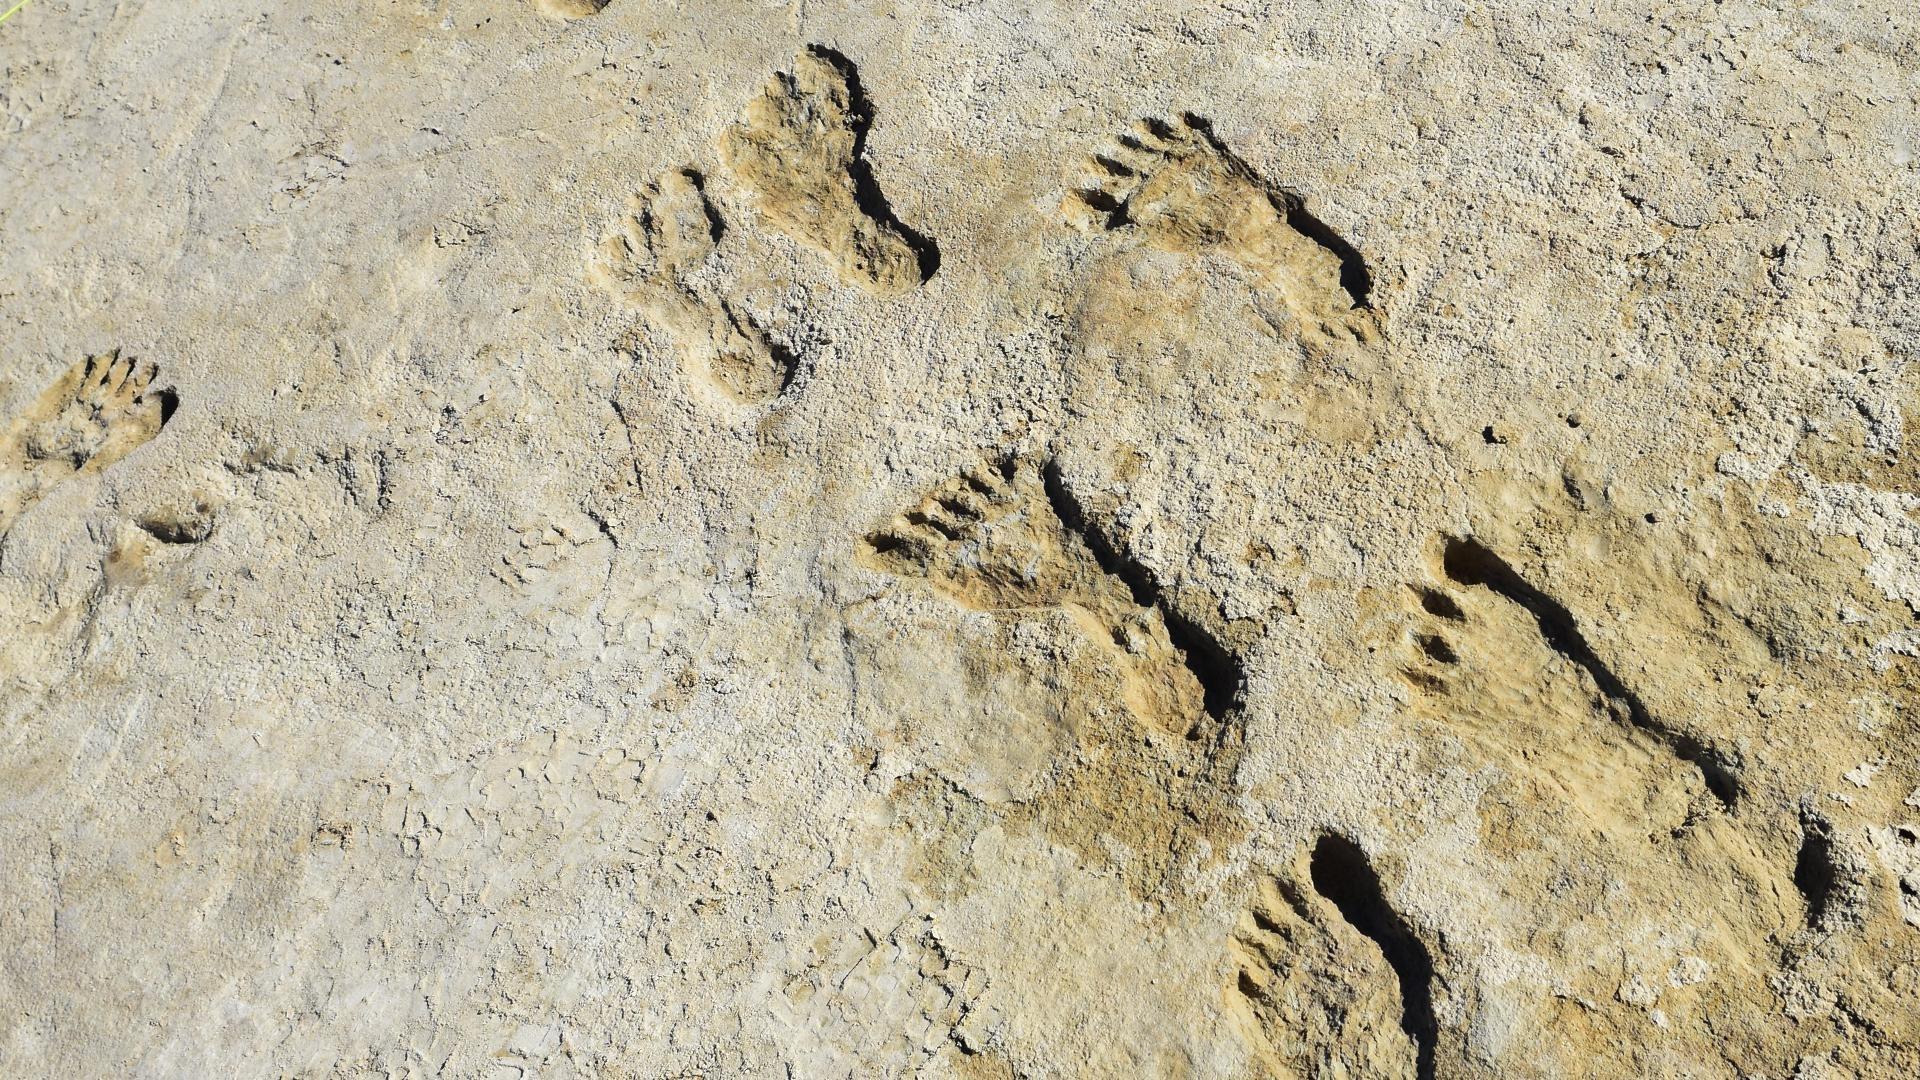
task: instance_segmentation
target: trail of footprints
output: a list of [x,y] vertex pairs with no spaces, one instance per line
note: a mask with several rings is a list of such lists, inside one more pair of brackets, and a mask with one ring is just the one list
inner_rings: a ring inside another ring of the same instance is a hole
[[[1571,614],[1483,543],[1470,537],[1442,537],[1433,556],[1434,579],[1407,588],[1409,631],[1400,671],[1416,695],[1416,716],[1470,745],[1477,759],[1498,763],[1527,794],[1529,821],[1578,821],[1571,831],[1606,845],[1653,852],[1723,817],[1740,795],[1739,777],[1723,752],[1661,722],[1596,654]],[[1232,935],[1233,981],[1221,992],[1231,1021],[1268,1073],[1279,1076],[1334,1075],[1429,1078],[1450,1049],[1433,1008],[1437,962],[1419,932],[1389,905],[1385,885],[1358,843],[1330,832],[1289,866],[1257,883],[1254,898]],[[1766,864],[1734,829],[1709,829],[1689,855],[1634,857],[1632,865],[1666,868],[1670,887],[1728,915],[1733,946],[1759,950],[1780,925],[1752,921],[1687,865],[1702,853],[1758,884]],[[1798,884],[1808,899],[1809,926],[1820,921],[1822,882],[1831,875],[1831,860],[1818,851],[1803,855]],[[1535,863],[1542,852],[1530,849],[1501,854]]]
[[67,479],[102,472],[157,436],[175,412],[179,400],[172,390],[154,386],[157,366],[122,355],[115,351],[86,358],[68,369],[17,418],[0,444],[0,538],[20,516]]
[[[995,808],[995,819],[1007,827],[1034,827],[1098,865],[1108,864],[1145,896],[1159,895],[1197,845],[1230,842],[1237,833],[1223,796],[1231,787],[1242,737],[1238,707],[1245,677],[1234,655],[1170,604],[1155,582],[1092,523],[1052,463],[1001,457],[940,484],[860,542],[860,560],[869,567],[926,587],[958,606],[1012,621],[1065,612],[1064,625],[1107,656],[1120,675],[1112,684],[1125,705],[1123,723],[1078,723],[1079,745],[1058,784],[1026,803]],[[1388,905],[1383,884],[1358,844],[1329,832],[1283,874],[1263,880],[1231,943],[1235,979],[1222,993],[1231,1023],[1266,1069],[1276,1075],[1433,1076],[1439,1032],[1432,1005],[1433,959],[1415,931]],[[936,834],[963,820],[948,783],[920,812]],[[1098,694],[1099,684],[1060,686],[1066,696]],[[901,795],[909,808],[926,793],[910,781]],[[1116,847],[1130,852],[1127,862],[1112,863]]]
[[[1205,120],[1187,114],[1174,124],[1147,119],[1085,162],[1088,176],[1062,203],[1065,219],[1078,228],[1138,238],[1152,247],[1193,256],[1217,254],[1237,262],[1286,307],[1306,340],[1364,345],[1378,336],[1369,272],[1358,251],[1306,210],[1302,198],[1262,179],[1219,141]],[[834,51],[814,46],[797,55],[790,72],[778,72],[716,141],[721,164],[767,226],[828,259],[840,281],[880,299],[903,297],[929,279],[940,265],[937,245],[896,218],[864,158],[871,113],[852,63]],[[655,180],[633,199],[631,212],[615,222],[589,265],[589,277],[610,294],[647,314],[673,341],[688,378],[732,402],[756,406],[776,399],[793,376],[794,360],[737,301],[693,282],[729,226],[705,190],[702,174],[688,166]]]
[[[898,794],[927,837],[994,821],[1013,829],[1030,828],[1120,874],[1145,897],[1178,885],[1181,865],[1206,846],[1229,843],[1239,834],[1226,800],[1239,759],[1242,674],[1234,656],[1170,604],[1150,576],[1092,524],[1052,463],[1014,457],[996,459],[939,485],[860,541],[859,561],[967,609],[1012,622],[1049,616],[1104,655],[1119,676],[1106,685],[1067,682],[1054,686],[1066,698],[1109,692],[1123,703],[1124,723],[1076,721],[1077,745],[1053,786],[1027,801],[961,813],[967,799],[937,777],[911,777]],[[1746,908],[1719,891],[1765,889],[1771,864],[1725,817],[1742,793],[1739,776],[1726,752],[1660,720],[1598,656],[1571,613],[1477,539],[1442,536],[1433,557],[1434,580],[1407,589],[1411,630],[1402,672],[1416,693],[1419,716],[1462,740],[1532,794],[1529,821],[1561,821],[1571,813],[1598,842],[1651,851],[1688,839],[1692,849],[1628,861],[1655,868],[1659,889],[1694,895],[1724,915],[1722,962],[1755,974],[1768,941],[1783,930],[1765,901]],[[1230,941],[1232,980],[1221,992],[1229,1020],[1262,1068],[1273,1074],[1431,1078],[1461,1049],[1435,1016],[1440,956],[1387,899],[1390,889],[1357,841],[1326,832],[1291,865],[1262,880]],[[1815,832],[1793,883],[1807,899],[1807,926],[1819,928],[1834,866]],[[1727,872],[1708,885],[1688,863],[1704,856]]]
[[[1092,862],[1111,866],[1142,897],[1159,895],[1200,852],[1233,843],[1239,826],[1228,802],[1240,753],[1243,671],[1230,649],[1175,607],[1149,574],[1091,521],[1052,462],[1001,456],[943,482],[858,543],[862,564],[1007,624],[1035,620],[1078,636],[1093,673],[1116,691],[1119,710],[1080,707],[1071,726],[1077,749],[1033,796],[973,811],[970,819],[1038,830]],[[1533,786],[1547,813],[1573,808],[1602,831],[1626,822],[1647,836],[1675,835],[1740,798],[1739,777],[1726,753],[1662,722],[1597,656],[1569,612],[1476,539],[1443,538],[1433,581],[1409,587],[1409,613],[1416,624],[1401,671],[1426,716]],[[1389,905],[1382,879],[1354,840],[1328,832],[1279,873],[1262,878],[1230,942],[1233,981],[1221,992],[1231,1023],[1266,1070],[1281,1074],[1432,1078],[1442,1035],[1433,1009],[1434,958],[1416,930]],[[1378,336],[1365,262],[1289,193],[1262,180],[1191,115],[1174,124],[1146,121],[1088,160],[1086,182],[1068,194],[1062,209],[1082,229],[1135,236],[1160,250],[1234,259],[1284,303],[1307,336],[1362,344]],[[768,226],[828,259],[842,282],[880,298],[903,296],[938,266],[935,245],[893,218],[862,158],[869,112],[845,58],[813,48],[776,76],[718,141],[719,158]],[[588,273],[603,290],[647,314],[673,341],[687,377],[730,403],[759,404],[777,399],[793,377],[795,360],[748,311],[704,279],[728,226],[697,171],[686,167],[647,184],[603,240]],[[60,482],[106,469],[158,435],[178,405],[151,365],[110,353],[82,360],[45,391],[0,440],[0,535]],[[949,778],[917,774],[902,786],[934,832],[965,818],[953,805],[974,800]],[[1817,923],[1834,874],[1812,827],[1795,878]],[[598,13],[606,0],[536,0],[542,11],[568,19]]]
[[[1234,842],[1240,826],[1228,804],[1241,745],[1240,662],[1169,599],[1086,515],[1052,462],[1000,457],[941,484],[860,541],[860,562],[1002,624],[1058,636],[1066,670],[1027,670],[1074,735],[1046,786],[1014,800],[983,800],[936,762],[905,779],[896,795],[927,844],[990,824],[1033,830],[1117,874],[1144,898],[1174,886],[1198,853]],[[1731,755],[1662,720],[1600,658],[1569,611],[1473,537],[1442,537],[1431,581],[1408,589],[1409,652],[1400,666],[1421,717],[1504,769],[1527,792],[1528,820],[1559,820],[1571,810],[1594,838],[1626,832],[1656,844],[1724,818],[1743,793]],[[1262,1068],[1276,1075],[1434,1076],[1452,1044],[1435,1016],[1436,957],[1417,929],[1389,905],[1387,888],[1358,842],[1330,832],[1281,872],[1263,879],[1231,941],[1233,980],[1222,992],[1229,1018]],[[1087,161],[1085,178],[1061,206],[1071,225],[1180,255],[1231,259],[1283,306],[1308,344],[1373,347],[1380,335],[1366,262],[1293,194],[1260,178],[1195,116],[1170,123],[1144,120]],[[859,143],[837,119],[855,112],[838,69],[817,56],[776,80],[722,144],[723,160],[755,190],[761,216],[792,237],[833,257],[843,279],[884,297],[913,287],[911,240],[848,184]],[[803,167],[794,102],[823,101],[833,152]],[[1764,862],[1739,835],[1711,828],[1701,844],[1740,876]],[[1731,917],[1730,937],[1758,939],[1768,933],[1748,913]],[[944,873],[965,879],[964,860],[942,855]],[[1079,703],[1105,695],[1122,707],[1108,712]],[[1086,675],[1071,658],[1089,649],[1099,659],[1086,666]]]

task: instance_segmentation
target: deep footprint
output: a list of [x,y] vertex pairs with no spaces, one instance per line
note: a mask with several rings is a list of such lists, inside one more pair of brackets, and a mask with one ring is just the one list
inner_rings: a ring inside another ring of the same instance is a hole
[[1252,901],[1230,940],[1235,978],[1221,992],[1230,1020],[1269,1074],[1280,1076],[1355,1076],[1425,1080],[1434,1075],[1438,1026],[1432,1007],[1433,965],[1426,947],[1384,899],[1384,890],[1364,853],[1347,838],[1329,832],[1280,876],[1260,879]]

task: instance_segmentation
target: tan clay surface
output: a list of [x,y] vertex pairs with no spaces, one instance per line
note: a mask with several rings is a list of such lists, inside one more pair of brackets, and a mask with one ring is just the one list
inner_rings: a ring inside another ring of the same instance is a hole
[[34,0],[0,27],[0,1075],[82,1077],[1869,1078],[1920,1076],[1920,454],[1904,423],[1920,404],[1920,34],[1907,4],[1420,4],[450,0],[274,5]]

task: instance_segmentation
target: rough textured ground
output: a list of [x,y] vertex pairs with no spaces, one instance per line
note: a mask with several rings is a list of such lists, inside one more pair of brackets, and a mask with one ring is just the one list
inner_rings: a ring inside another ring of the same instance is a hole
[[1438,4],[373,0],[320,4],[36,0],[0,27],[0,1065],[7,1076],[570,1077],[1910,1077],[1920,1073],[1920,472],[1906,420],[1920,402],[1920,41],[1907,3]]

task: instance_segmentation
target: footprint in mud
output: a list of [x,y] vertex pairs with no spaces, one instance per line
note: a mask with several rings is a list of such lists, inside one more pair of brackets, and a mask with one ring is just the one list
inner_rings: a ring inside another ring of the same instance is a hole
[[1187,114],[1176,124],[1144,119],[1106,151],[1089,157],[1085,184],[1067,193],[1062,208],[1070,223],[1084,230],[1130,231],[1158,249],[1189,255],[1218,254],[1237,262],[1265,288],[1277,295],[1302,331],[1328,340],[1366,342],[1378,334],[1378,324],[1369,305],[1371,278],[1359,253],[1306,210],[1302,198],[1262,180],[1218,140],[1205,120]]
[[1671,833],[1713,811],[1734,806],[1740,783],[1724,754],[1655,718],[1639,697],[1598,658],[1567,608],[1530,584],[1492,550],[1473,538],[1444,538],[1438,558],[1439,583],[1410,587],[1408,601],[1416,622],[1402,674],[1432,713],[1486,756],[1541,786],[1548,802],[1565,802],[1609,826],[1629,822],[1647,836]]
[[814,46],[797,55],[791,72],[778,72],[718,143],[721,156],[733,179],[753,194],[757,209],[776,230],[829,256],[841,280],[879,297],[895,297],[911,291],[931,276],[938,263],[934,244],[895,219],[864,161],[864,143],[871,116],[852,64],[833,51]]
[[1231,1024],[1269,1075],[1281,1077],[1341,1076],[1427,1080],[1435,1075],[1435,1053],[1439,1031],[1432,1004],[1433,962],[1426,946],[1385,899],[1383,887],[1364,850],[1344,836],[1328,832],[1281,875],[1262,878],[1229,943],[1235,978],[1221,991]]
[[1516,946],[1568,959],[1567,974],[1535,999],[1544,1022],[1567,1028],[1572,1053],[1596,1069],[1639,1074],[1633,1033],[1658,1021],[1671,1045],[1696,1052],[1713,1043],[1718,1024],[1759,1024],[1766,995],[1753,992],[1776,972],[1780,941],[1819,919],[1825,861],[1816,838],[1800,872],[1788,877],[1793,855],[1756,830],[1733,755],[1660,714],[1601,655],[1570,608],[1477,538],[1440,537],[1430,562],[1433,574],[1401,595],[1407,627],[1394,663],[1412,692],[1411,730],[1421,742],[1488,767],[1477,803],[1480,842],[1498,870],[1493,882],[1517,922],[1500,928]]
[[[1220,852],[1239,828],[1228,797],[1242,742],[1239,662],[1219,642],[1171,606],[1149,575],[1091,526],[1053,465],[1007,457],[943,483],[858,543],[861,564],[925,588],[976,617],[956,619],[948,630],[902,608],[888,620],[884,596],[848,625],[856,665],[891,667],[897,677],[875,680],[869,699],[879,742],[903,745],[918,765],[895,792],[909,825],[933,848],[965,849],[972,833],[995,822],[1015,831],[1034,829],[1094,865],[1113,868],[1140,895],[1153,896],[1205,845]],[[941,888],[965,888],[964,856],[940,856]],[[925,687],[927,700],[875,701],[887,686]],[[948,684],[957,687],[950,702],[931,698]]]
[[664,175],[632,200],[631,210],[602,241],[596,256],[589,264],[589,279],[609,294],[640,309],[664,329],[680,354],[683,370],[699,386],[715,391],[722,399],[739,404],[760,404],[776,399],[793,376],[793,359],[734,303],[693,282],[691,275],[707,261],[727,226],[705,193],[699,173],[687,168]]
[[0,443],[0,535],[4,535],[15,520],[56,486],[69,478],[102,472],[154,438],[174,414],[178,401],[174,391],[151,386],[158,372],[154,364],[125,357],[118,350],[88,358],[68,369],[19,417]]
[[1217,723],[1237,692],[1239,674],[1221,648],[1164,606],[1138,574],[1123,566],[1102,540],[1086,532],[1081,513],[1051,467],[1009,458],[950,480],[865,542],[868,563],[898,576],[924,579],[954,602],[981,611],[1061,610],[1116,659],[1116,666],[1126,673],[1126,702],[1135,715],[1170,733],[1197,739],[1208,723]]

